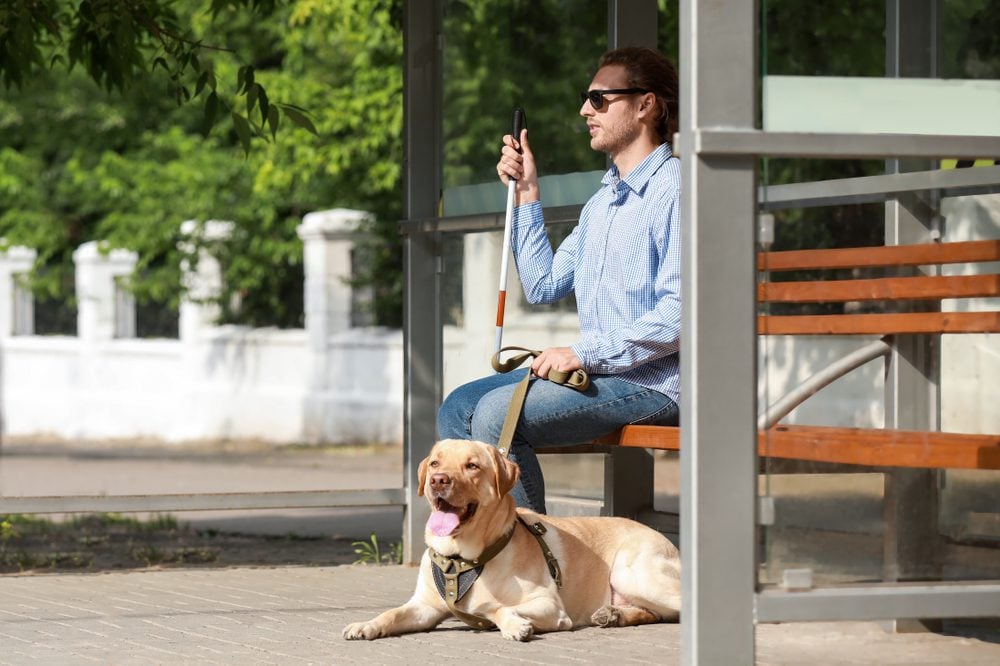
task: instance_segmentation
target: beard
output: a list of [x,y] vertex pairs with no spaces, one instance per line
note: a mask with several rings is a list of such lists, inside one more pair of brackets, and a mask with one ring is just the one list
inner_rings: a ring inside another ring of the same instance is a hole
[[639,123],[628,124],[622,122],[610,125],[601,125],[597,135],[593,136],[590,144],[592,149],[613,156],[623,150],[637,139],[641,134],[641,127]]

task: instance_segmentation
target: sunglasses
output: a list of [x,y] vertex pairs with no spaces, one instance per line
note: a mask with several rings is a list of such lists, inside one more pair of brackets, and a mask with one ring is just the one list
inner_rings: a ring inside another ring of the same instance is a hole
[[643,94],[651,92],[645,89],[632,87],[634,88],[595,90],[591,90],[580,93],[581,104],[589,101],[592,106],[595,110],[600,110],[604,105],[604,96],[610,94]]

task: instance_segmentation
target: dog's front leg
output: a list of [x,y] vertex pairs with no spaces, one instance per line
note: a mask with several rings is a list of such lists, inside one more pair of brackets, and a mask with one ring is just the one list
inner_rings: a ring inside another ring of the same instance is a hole
[[560,605],[554,599],[546,597],[539,597],[513,607],[504,607],[498,610],[493,621],[501,632],[502,637],[511,640],[525,641],[535,633],[572,629],[572,621]]
[[436,626],[448,616],[448,612],[419,600],[415,597],[402,606],[386,611],[369,621],[353,623],[345,627],[342,633],[343,638],[350,640],[364,639],[369,640],[407,633],[430,630]]

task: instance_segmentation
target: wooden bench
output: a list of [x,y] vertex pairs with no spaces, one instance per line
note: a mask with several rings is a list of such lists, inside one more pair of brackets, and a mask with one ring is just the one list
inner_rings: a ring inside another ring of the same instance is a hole
[[[758,269],[768,275],[795,270],[794,281],[760,283],[757,295],[765,313],[758,318],[759,335],[793,335],[880,336],[886,353],[904,344],[946,334],[1000,333],[1000,311],[941,311],[941,300],[1000,296],[1000,274],[985,262],[1000,262],[1000,241],[982,241],[760,253]],[[760,457],[858,466],[860,471],[881,471],[885,474],[886,580],[904,580],[907,561],[918,562],[936,557],[925,544],[937,540],[935,469],[1000,469],[1000,435],[969,434],[918,430],[880,429],[780,424],[780,419],[790,408],[768,422],[759,423],[758,442]],[[604,513],[632,515],[666,532],[677,532],[677,517],[652,511],[652,459],[647,449],[677,451],[681,448],[679,427],[629,426],[588,446],[538,450],[542,453],[606,452]],[[831,304],[843,311],[823,314],[767,313],[788,303]],[[938,267],[951,264],[974,264],[984,274],[953,276],[941,275]],[[857,272],[870,273],[878,269],[892,274],[854,277]],[[833,271],[853,273],[847,278],[829,273]],[[882,311],[869,311],[880,302]],[[876,350],[873,359],[885,355]]]
[[[972,469],[1000,470],[1000,435],[986,435],[887,429],[878,429],[793,425],[778,425],[758,433],[759,456],[793,460],[881,467]],[[620,431],[595,443],[601,446],[615,446],[680,451],[680,429],[676,427],[628,425]],[[572,448],[561,448],[559,452],[571,452]]]
[[[841,279],[822,276],[813,279],[760,283],[757,294],[761,303],[851,303],[880,302],[894,304],[894,312],[847,312],[831,314],[762,314],[757,321],[760,335],[877,335],[891,344],[897,336],[1000,332],[1000,311],[940,311],[941,300],[1000,296],[1000,275],[995,268],[990,273],[971,275],[914,275]],[[770,424],[759,432],[760,456],[788,459],[885,467],[931,468],[1000,469],[1000,435],[990,435],[904,430]],[[1000,261],[1000,240],[770,252],[759,255],[758,269],[769,272],[912,268],[956,264],[982,264]],[[539,450],[542,454],[605,450],[610,447],[680,450],[680,431],[678,427],[629,425],[587,447],[563,447]],[[915,310],[913,303],[932,303],[936,309]]]

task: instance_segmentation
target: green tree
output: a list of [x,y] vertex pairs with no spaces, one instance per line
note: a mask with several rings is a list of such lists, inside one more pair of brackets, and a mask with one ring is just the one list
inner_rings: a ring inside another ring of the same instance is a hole
[[[241,80],[248,121],[265,127],[266,138],[247,154],[246,138],[238,121],[205,133],[205,106],[181,105],[162,91],[177,89],[170,68],[159,66],[114,77],[114,85],[77,67],[69,70],[32,65],[0,102],[0,208],[0,235],[7,244],[25,244],[40,250],[34,285],[37,294],[65,297],[72,275],[71,252],[81,243],[93,239],[139,251],[140,265],[131,283],[139,299],[177,302],[181,294],[178,228],[182,220],[226,219],[235,222],[234,237],[214,249],[225,269],[224,319],[255,325],[301,326],[302,249],[295,230],[305,212],[332,207],[356,207],[375,213],[369,261],[363,267],[376,287],[376,306],[380,323],[400,324],[399,244],[402,89],[401,1],[302,0],[284,3],[228,3],[204,1],[170,5],[193,42],[212,40],[228,47],[199,52],[200,71],[224,81]],[[286,102],[275,128],[263,92]],[[255,101],[246,84],[249,75],[260,88]],[[245,11],[251,4],[266,5],[264,15]],[[299,118],[286,128],[282,118]],[[296,111],[311,108],[311,119]]]
[[[70,70],[80,66],[101,88],[123,92],[161,68],[170,82],[164,89],[180,105],[202,95],[204,100],[204,128],[207,132],[221,116],[228,114],[246,152],[253,136],[274,135],[282,117],[309,129],[313,126],[299,107],[270,102],[265,87],[255,80],[254,65],[241,66],[235,76],[235,92],[227,94],[218,88],[215,70],[205,55],[214,51],[234,52],[232,48],[207,42],[202,31],[207,21],[175,10],[172,0],[0,0],[0,79],[8,89],[20,87],[51,68],[62,66]],[[202,14],[210,17],[209,25],[221,17],[227,18],[234,8],[244,16],[249,9],[255,19],[273,14],[277,0],[205,0]]]

